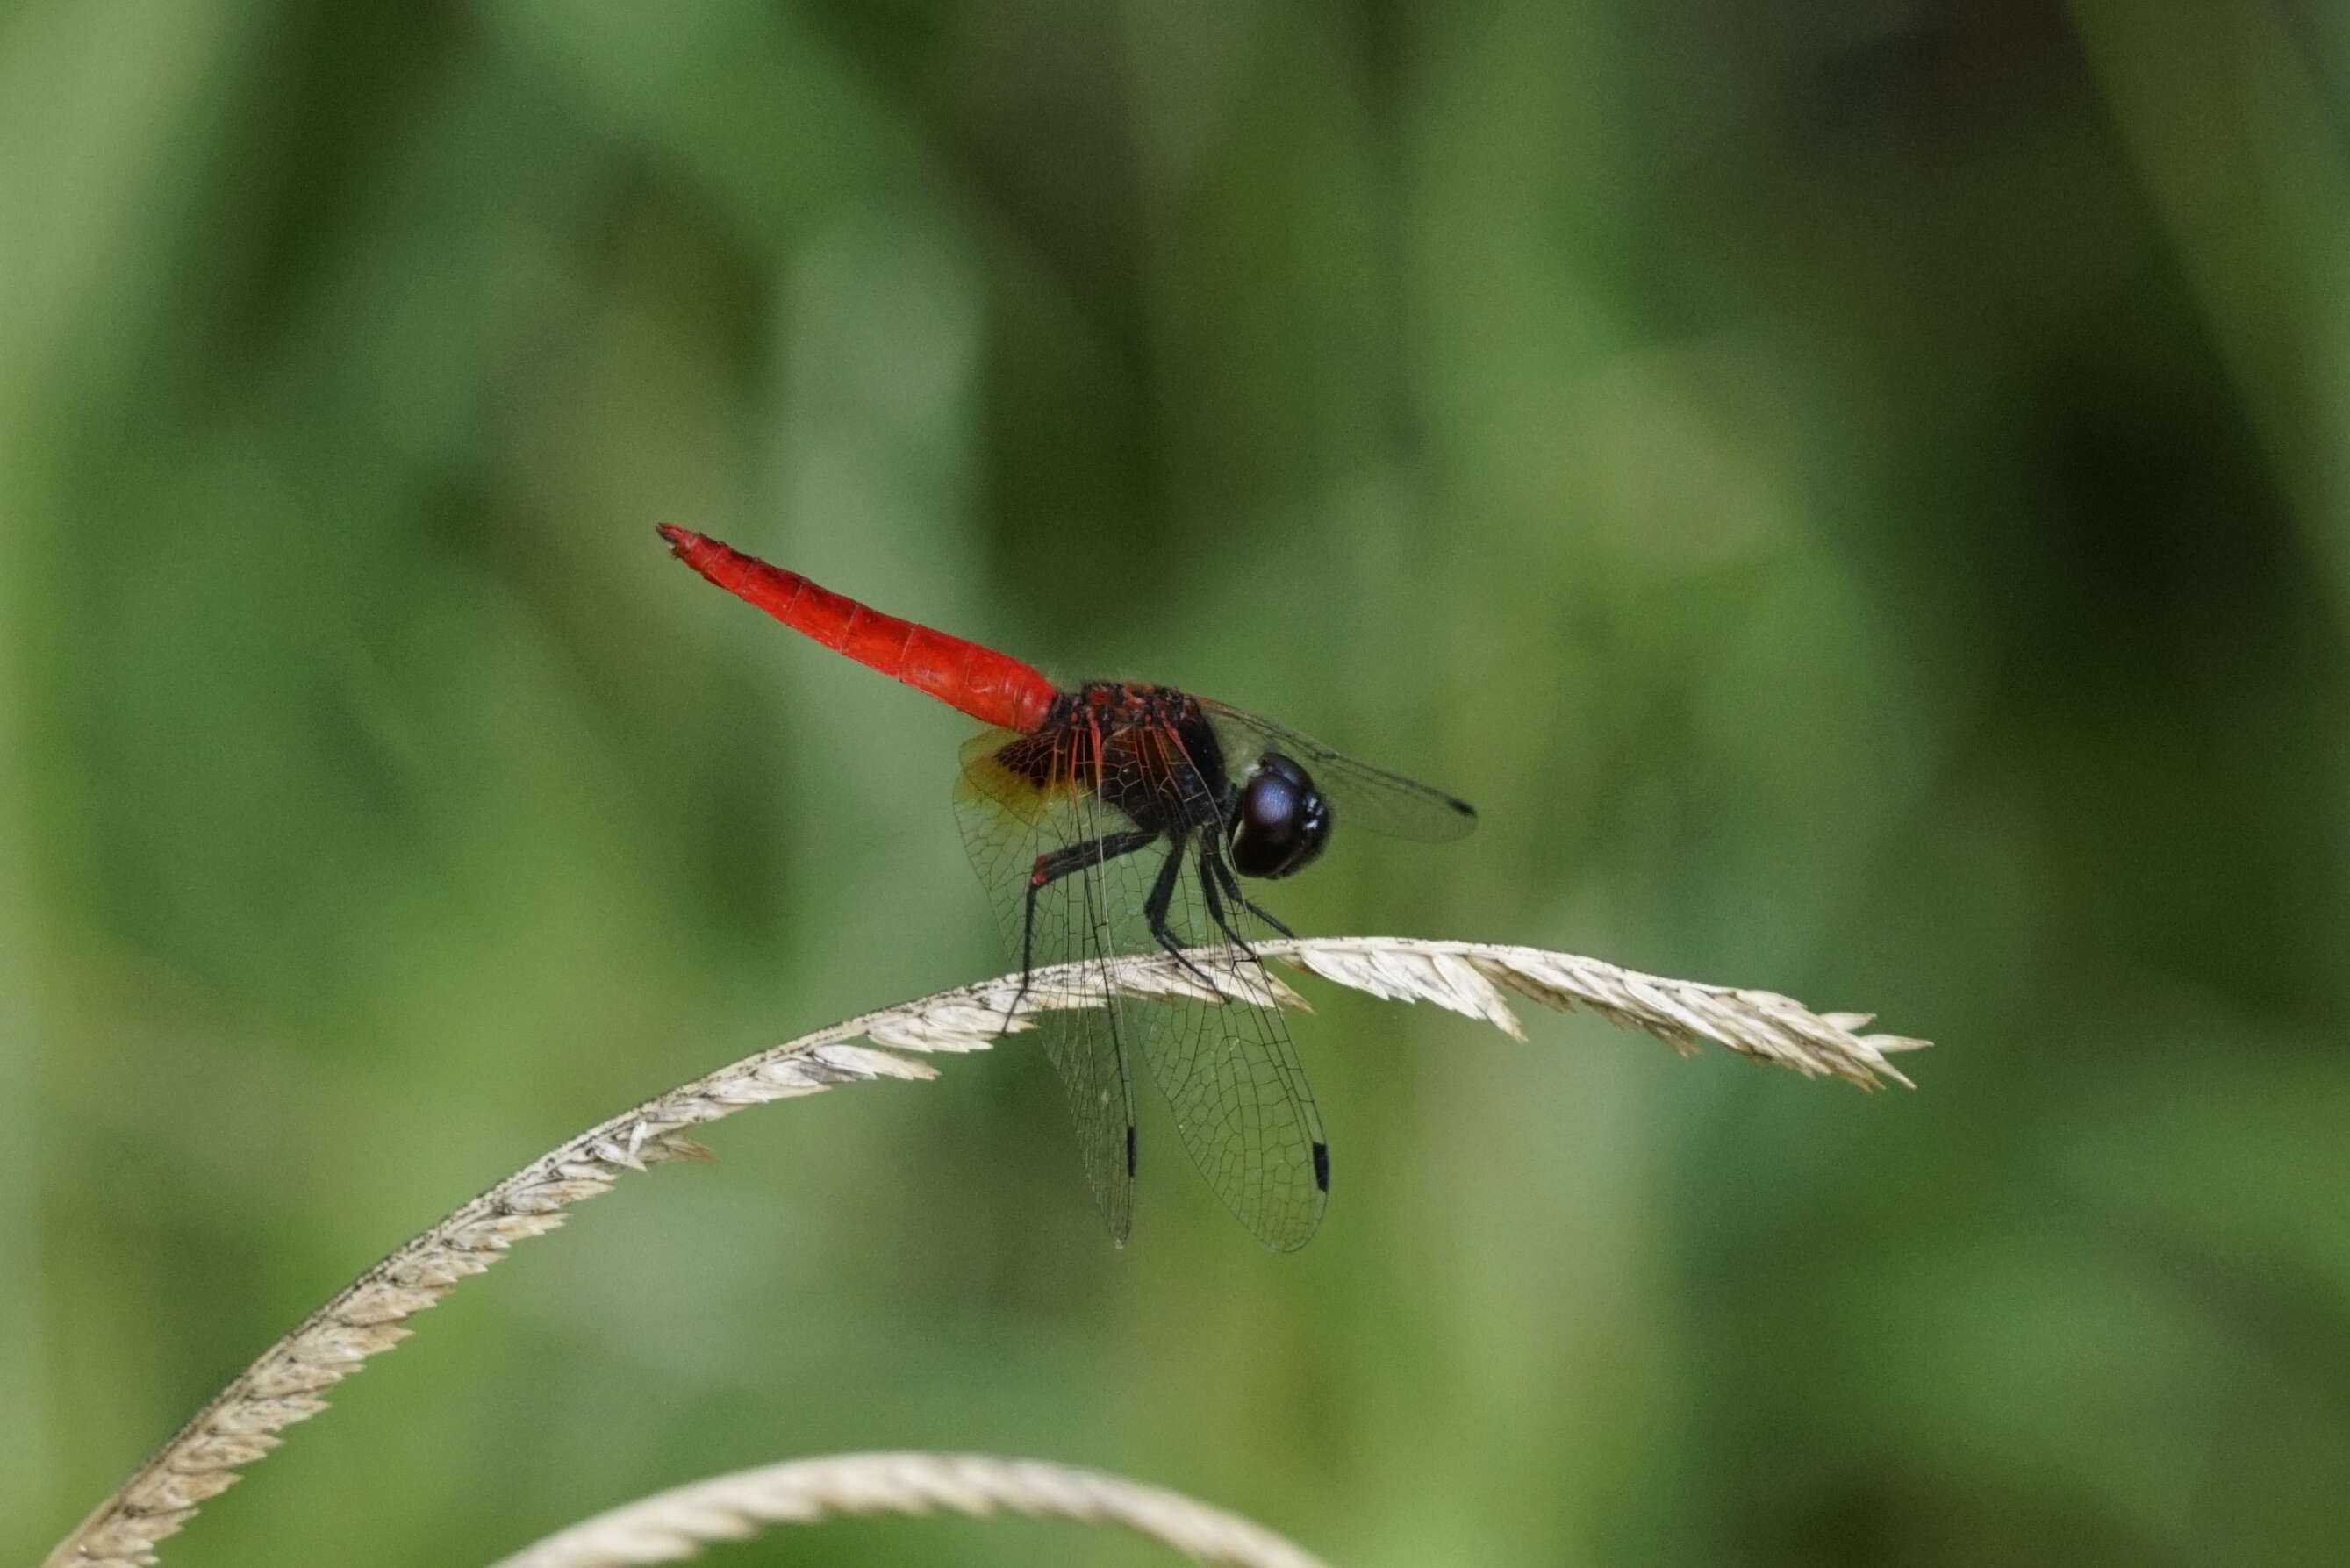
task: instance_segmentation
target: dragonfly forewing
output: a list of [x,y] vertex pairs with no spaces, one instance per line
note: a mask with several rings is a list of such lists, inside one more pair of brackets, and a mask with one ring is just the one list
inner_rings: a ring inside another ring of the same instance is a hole
[[[1222,842],[1211,832],[1176,838],[1141,834],[1131,816],[1105,804],[1092,784],[1050,770],[1040,786],[1035,752],[1015,753],[1020,767],[1005,767],[999,753],[1022,738],[995,731],[966,746],[957,811],[976,870],[991,890],[1011,953],[1035,969],[1074,962],[1084,1007],[1038,1015],[1045,1054],[1063,1078],[1089,1187],[1113,1236],[1122,1241],[1130,1230],[1135,1146],[1133,1078],[1139,1058],[1170,1104],[1184,1147],[1224,1204],[1270,1248],[1291,1251],[1310,1238],[1326,1207],[1329,1160],[1317,1111],[1284,1017],[1274,1007],[1230,994],[1274,995],[1275,989],[1245,938],[1267,934],[1222,867]],[[1119,997],[1109,981],[1113,959],[1163,950],[1149,917],[1156,909],[1168,935],[1227,1001],[1213,1004]],[[1032,873],[1040,866],[1072,868],[1031,892]]]

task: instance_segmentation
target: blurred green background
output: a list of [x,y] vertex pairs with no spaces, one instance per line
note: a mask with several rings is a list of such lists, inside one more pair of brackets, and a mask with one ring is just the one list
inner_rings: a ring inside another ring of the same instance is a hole
[[[1135,1246],[1107,1246],[1042,1062],[1020,1047],[744,1116],[713,1134],[723,1164],[630,1183],[450,1303],[169,1549],[178,1563],[468,1562],[657,1486],[777,1457],[899,1445],[1031,1453],[1128,1472],[1249,1511],[1347,1565],[2338,1563],[2350,1538],[2350,24],[2309,0],[2191,5],[1645,3],[342,3],[26,0],[0,12],[0,1558],[29,1562],[247,1358],[396,1241],[576,1128],[770,1040],[1004,967],[946,801],[963,719],[790,636],[670,563],[650,525],[677,520],[1069,676],[1138,674],[1222,695],[1474,799],[1485,826],[1461,846],[1347,841],[1274,904],[1300,929],[1483,937],[1784,992],[1938,1040],[1910,1092],[1870,1096],[1546,1016],[1526,1042],[1320,988],[1299,1032],[1336,1147],[1330,1220],[1296,1257],[1259,1250],[1149,1120]],[[728,1563],[1158,1563],[1129,1543],[1035,1524],[868,1524],[728,1551]]]

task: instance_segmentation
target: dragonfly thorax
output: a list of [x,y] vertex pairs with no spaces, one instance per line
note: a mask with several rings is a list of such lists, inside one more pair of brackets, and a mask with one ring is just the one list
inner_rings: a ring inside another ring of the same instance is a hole
[[1090,792],[1145,831],[1179,838],[1222,831],[1239,796],[1219,740],[1198,700],[1174,688],[1100,680],[1060,695],[1039,729],[999,752],[998,760],[1047,790],[1063,783]]

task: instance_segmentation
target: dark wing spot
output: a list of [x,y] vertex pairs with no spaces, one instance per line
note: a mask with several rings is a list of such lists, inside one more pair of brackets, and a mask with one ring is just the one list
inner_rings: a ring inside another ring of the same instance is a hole
[[1315,1182],[1318,1189],[1327,1194],[1329,1188],[1329,1158],[1326,1143],[1316,1141],[1312,1145],[1312,1156]]
[[[1129,1121],[1126,1130],[1126,1160],[1128,1174],[1131,1179],[1137,1172],[1137,1132],[1135,1125]],[[1317,1156],[1317,1163],[1321,1163],[1320,1157]]]

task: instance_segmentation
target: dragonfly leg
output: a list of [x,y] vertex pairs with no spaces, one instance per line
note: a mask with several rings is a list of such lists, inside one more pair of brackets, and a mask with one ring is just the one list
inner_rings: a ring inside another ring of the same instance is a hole
[[1213,848],[1203,838],[1199,850],[1200,870],[1198,874],[1207,909],[1212,922],[1232,944],[1245,950],[1248,944],[1243,935],[1235,929],[1225,911],[1222,896],[1219,892],[1219,865],[1215,860]]
[[1246,897],[1233,870],[1215,851],[1215,847],[1203,838],[1201,848],[1203,889],[1207,892],[1210,910],[1216,921],[1235,942],[1246,946],[1245,941],[1226,921],[1221,911],[1214,886],[1221,882],[1223,894],[1284,937],[1295,939],[1295,933],[1283,922]]
[[1118,832],[1039,856],[1032,867],[1026,890],[1023,924],[1020,984],[1006,1012],[1006,1029],[1028,994],[1032,967],[1036,903],[1043,889],[1055,881],[1147,846],[1160,836],[1155,832],[1138,829]]
[[1144,904],[1144,914],[1150,934],[1183,968],[1211,990],[1222,996],[1223,989],[1190,960],[1170,925],[1169,913],[1183,867],[1185,844],[1179,838],[1172,847]]

